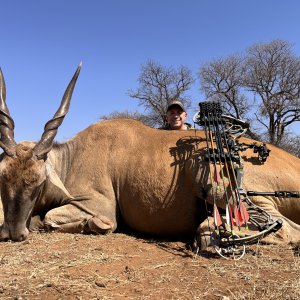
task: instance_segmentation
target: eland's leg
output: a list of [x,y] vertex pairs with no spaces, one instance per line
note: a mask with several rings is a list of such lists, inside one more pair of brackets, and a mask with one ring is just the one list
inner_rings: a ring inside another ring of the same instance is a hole
[[300,243],[300,225],[292,221],[283,215],[276,207],[275,203],[270,199],[263,197],[257,197],[252,200],[254,204],[265,210],[268,213],[275,219],[281,219],[283,222],[282,228],[276,232],[264,238],[262,242],[269,243],[279,244],[281,243],[292,244],[296,244]]
[[97,194],[97,197],[90,198],[92,197],[83,196],[77,197],[68,204],[51,210],[45,215],[44,224],[45,229],[71,233],[94,233],[103,234],[112,232],[116,229],[117,225],[115,214],[115,209],[114,205],[111,205],[111,201],[101,194]]

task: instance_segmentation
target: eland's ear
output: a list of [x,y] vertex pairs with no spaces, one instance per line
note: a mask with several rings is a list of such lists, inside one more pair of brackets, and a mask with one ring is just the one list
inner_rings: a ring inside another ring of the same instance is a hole
[[46,175],[50,182],[57,187],[69,198],[73,199],[73,198],[68,191],[59,177],[53,167],[49,160],[48,159],[45,161],[46,171]]

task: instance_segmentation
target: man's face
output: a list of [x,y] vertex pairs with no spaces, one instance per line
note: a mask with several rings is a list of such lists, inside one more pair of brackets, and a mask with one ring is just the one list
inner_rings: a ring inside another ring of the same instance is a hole
[[181,130],[185,129],[185,125],[184,123],[187,117],[187,114],[178,106],[173,106],[167,111],[166,118],[167,122],[170,126],[172,130]]

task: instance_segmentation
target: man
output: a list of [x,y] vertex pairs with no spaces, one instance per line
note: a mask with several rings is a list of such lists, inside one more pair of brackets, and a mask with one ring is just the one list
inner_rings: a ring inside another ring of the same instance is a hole
[[161,129],[170,130],[187,130],[192,129],[191,125],[185,122],[187,118],[187,114],[183,105],[181,101],[177,100],[174,100],[169,103],[166,114],[166,119],[167,125],[163,128]]

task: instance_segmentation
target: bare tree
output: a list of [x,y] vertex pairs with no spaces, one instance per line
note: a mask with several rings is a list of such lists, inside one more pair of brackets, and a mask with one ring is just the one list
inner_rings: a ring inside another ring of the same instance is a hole
[[249,108],[247,100],[245,96],[241,91],[245,69],[244,68],[242,56],[233,55],[226,58],[219,58],[200,67],[199,74],[201,90],[204,92],[207,99],[215,100],[221,103],[225,111],[232,116],[240,119],[245,117],[245,115]]
[[[222,106],[225,113],[239,119],[246,119],[250,123],[250,119],[245,116],[249,110],[249,103],[247,98],[243,92],[243,80],[245,72],[244,59],[238,55],[233,55],[226,58],[219,58],[200,67],[199,74],[201,90],[204,92],[207,99],[221,103]],[[259,139],[258,133],[253,132],[250,128],[246,131],[248,136],[255,139]]]
[[261,103],[256,114],[257,120],[266,130],[269,142],[276,145],[280,145],[288,126],[293,123],[300,120],[300,60],[292,53],[290,43],[282,40],[275,40],[267,44],[256,44],[249,48],[246,63],[247,72],[245,78],[245,86],[261,98]]
[[146,125],[150,126],[151,122],[151,119],[149,122],[148,117],[149,116],[144,115],[139,112],[135,111],[126,111],[128,110],[121,112],[116,111],[111,113],[108,115],[102,115],[98,118],[103,120],[114,119],[132,119],[137,120],[145,124]]
[[282,139],[281,142],[280,147],[284,149],[290,153],[300,158],[300,137],[290,133],[286,133]]
[[165,125],[165,116],[168,104],[172,100],[177,99],[182,101],[187,108],[190,106],[190,100],[184,93],[189,89],[194,80],[190,70],[183,66],[179,67],[177,70],[173,68],[168,68],[149,60],[141,68],[141,72],[138,80],[139,84],[139,88],[135,91],[131,90],[129,92],[129,96],[139,100],[139,105],[143,105],[147,113],[148,123],[153,127]]

